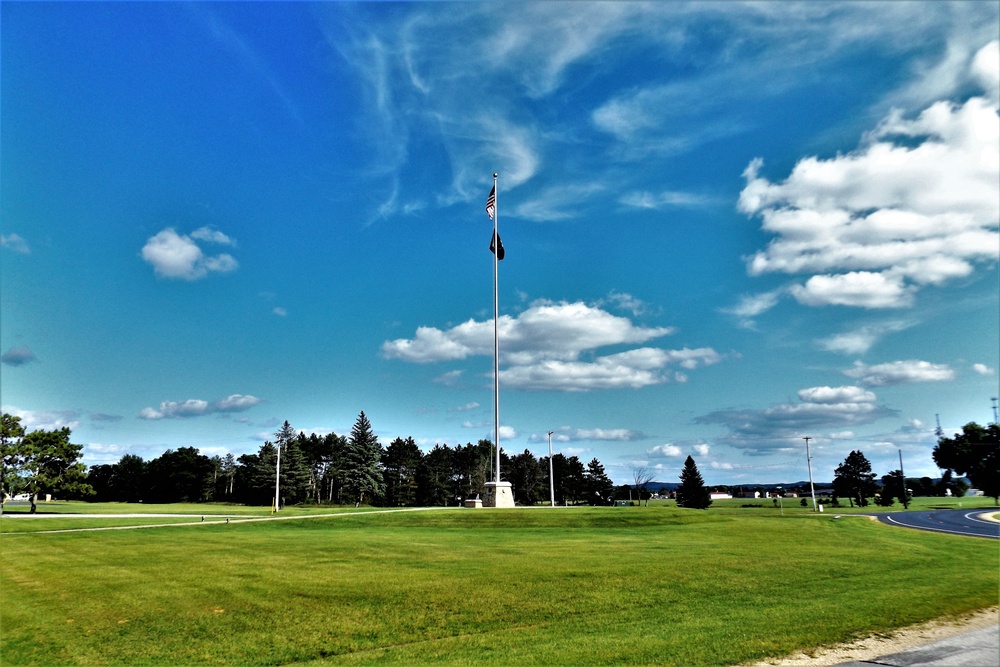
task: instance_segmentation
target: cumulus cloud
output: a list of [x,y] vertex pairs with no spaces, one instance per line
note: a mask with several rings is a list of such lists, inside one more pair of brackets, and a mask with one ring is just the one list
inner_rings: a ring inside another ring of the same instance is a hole
[[[857,150],[828,159],[809,157],[801,160],[783,182],[773,182],[761,176],[762,160],[753,160],[744,173],[747,183],[738,200],[741,212],[762,218],[764,230],[776,236],[766,248],[748,259],[748,272],[754,276],[767,273],[812,274],[804,283],[793,285],[788,292],[800,303],[811,306],[840,305],[873,309],[910,307],[917,292],[929,285],[940,285],[972,274],[977,264],[996,261],[1000,244],[1000,206],[996,185],[1000,178],[1000,126],[997,122],[998,103],[989,95],[969,98],[965,103],[936,102],[911,119],[895,109],[868,135]],[[986,57],[975,56],[976,66],[987,70]],[[995,52],[995,42],[979,53]]]
[[238,266],[237,261],[230,255],[226,253],[210,256],[206,254],[195,240],[207,243],[233,245],[232,240],[220,232],[205,228],[194,231],[190,236],[179,234],[172,228],[166,228],[148,239],[141,252],[142,258],[154,268],[155,273],[158,277],[194,281],[205,277],[211,273],[226,273],[234,271]]
[[14,232],[13,234],[7,235],[0,235],[0,247],[9,249],[20,254],[30,254],[30,247],[26,240]]
[[0,410],[5,413],[21,418],[21,425],[27,433],[36,430],[57,430],[65,427],[75,430],[79,425],[79,414],[72,410],[23,410],[13,406],[4,405]]
[[995,370],[987,365],[980,363],[976,363],[971,366],[973,371],[980,375],[986,376],[990,376],[994,374]]
[[646,452],[648,456],[655,458],[665,457],[666,458],[675,458],[683,455],[683,450],[678,446],[674,444],[664,444],[655,446]]
[[[502,360],[501,383],[510,388],[585,391],[596,389],[637,388],[683,378],[667,371],[670,366],[691,370],[722,361],[722,356],[710,348],[667,350],[645,347],[602,356],[591,354],[595,350],[608,346],[641,343],[673,333],[672,327],[639,327],[627,318],[614,315],[598,307],[581,303],[537,301],[517,317],[503,315],[498,322]],[[459,360],[478,355],[491,356],[493,352],[493,325],[491,321],[470,320],[447,330],[419,326],[415,338],[386,341],[381,348],[384,358],[420,363]],[[444,382],[457,380],[457,376],[450,375],[439,380]]]
[[798,392],[799,402],[786,402],[759,409],[738,409],[718,411],[696,418],[697,423],[722,425],[728,429],[730,435],[722,437],[720,441],[754,454],[800,446],[800,437],[825,429],[837,429],[875,422],[884,418],[894,416],[897,412],[878,404],[875,393],[858,386],[846,386],[836,387],[821,386],[803,389]]
[[0,356],[0,363],[6,364],[12,366],[21,366],[38,360],[30,348],[26,346],[16,346],[10,348]]
[[138,415],[140,419],[151,420],[185,418],[201,416],[216,413],[229,413],[245,411],[261,403],[263,399],[248,395],[233,394],[227,397],[212,401],[207,401],[200,399],[189,399],[181,402],[169,401],[161,402],[157,408],[147,407],[143,408]]
[[854,367],[843,372],[846,376],[856,379],[861,386],[870,387],[881,387],[924,382],[947,381],[955,379],[955,371],[946,364],[935,364],[930,362],[918,360],[903,360],[868,366],[859,361],[855,363]]

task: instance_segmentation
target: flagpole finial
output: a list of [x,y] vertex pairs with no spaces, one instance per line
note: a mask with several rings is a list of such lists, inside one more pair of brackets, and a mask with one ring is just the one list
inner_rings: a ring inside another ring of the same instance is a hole
[[498,173],[495,172],[493,175],[494,178],[497,178],[498,177]]

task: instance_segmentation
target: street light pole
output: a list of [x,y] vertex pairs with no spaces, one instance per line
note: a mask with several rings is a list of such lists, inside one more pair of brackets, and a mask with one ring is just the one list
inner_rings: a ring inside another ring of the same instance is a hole
[[550,498],[551,506],[555,508],[554,493],[554,484],[552,450],[552,436],[555,431],[548,431],[549,460],[550,476]]
[[277,443],[276,481],[275,500],[274,511],[277,512],[280,510],[280,475],[281,443],[280,438]]
[[803,437],[806,443],[807,457],[807,463],[809,475],[810,487],[813,508],[814,512],[817,511],[817,505],[815,495],[812,473],[811,466],[811,458],[809,448],[809,442],[812,437]]

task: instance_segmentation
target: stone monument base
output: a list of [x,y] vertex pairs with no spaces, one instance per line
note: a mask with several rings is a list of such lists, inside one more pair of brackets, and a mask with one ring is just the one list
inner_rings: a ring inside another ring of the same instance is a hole
[[500,482],[489,482],[485,483],[486,491],[486,497],[483,503],[483,507],[500,508],[515,508],[512,490],[512,484],[509,482]]

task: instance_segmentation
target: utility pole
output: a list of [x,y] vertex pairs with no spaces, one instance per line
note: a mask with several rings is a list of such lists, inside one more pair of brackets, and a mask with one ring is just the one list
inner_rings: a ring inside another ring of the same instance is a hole
[[281,443],[279,438],[276,445],[277,449],[277,453],[275,497],[274,511],[278,512],[280,508],[280,469]]
[[553,457],[552,448],[552,436],[555,431],[548,431],[549,462],[550,492],[550,498],[551,506],[555,508],[554,495]]
[[1000,420],[998,420],[998,397],[991,397],[992,404],[992,408],[994,417],[993,424],[1000,424]]
[[902,458],[901,449],[898,450],[899,453],[900,469],[902,488],[902,500],[904,505],[904,509],[908,509],[908,493],[905,480],[905,475],[903,469],[903,462]]
[[803,437],[806,443],[807,457],[807,465],[808,469],[812,502],[814,512],[817,512],[817,505],[815,495],[812,473],[811,466],[811,459],[809,447],[809,441],[813,438],[809,437]]

